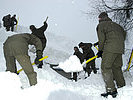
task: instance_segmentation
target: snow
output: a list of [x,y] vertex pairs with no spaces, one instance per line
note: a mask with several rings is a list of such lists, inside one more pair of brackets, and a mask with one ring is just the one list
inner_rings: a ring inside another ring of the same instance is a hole
[[[29,87],[28,79],[24,72],[23,71],[18,75],[9,72],[5,72],[6,67],[3,52],[3,48],[2,50],[3,43],[7,38],[9,36],[20,33],[11,32],[7,32],[3,29],[5,28],[0,28],[0,47],[1,45],[0,52],[0,57],[1,55],[0,62],[1,65],[0,70],[0,81],[1,79],[0,86],[0,99],[3,100],[33,100],[89,100],[106,100],[99,95],[104,92],[105,92],[105,88],[101,73],[102,72],[98,71],[98,74],[91,73],[90,77],[86,79],[83,79],[84,75],[84,72],[82,71],[79,76],[81,79],[76,82],[69,80],[66,78],[57,73],[48,66],[50,65],[44,64],[42,69],[38,69],[35,64],[34,67],[33,65],[35,71],[37,72],[37,76],[38,84],[34,86]],[[47,34],[48,42],[46,49],[44,51],[44,57],[45,55],[50,56],[44,61],[51,63],[60,63],[64,64],[61,66],[65,66],[67,71],[71,71],[76,69],[75,68],[80,65],[78,59],[74,56],[72,56],[73,52],[73,47],[78,44],[75,41],[68,39],[64,37],[59,37],[52,33],[45,33]],[[122,88],[118,89],[118,96],[114,99],[110,96],[109,96],[107,100],[129,100],[133,100],[133,78],[132,69],[129,74],[129,72],[125,72],[124,75],[126,82],[126,86]],[[125,66],[129,57],[131,51],[127,50],[125,55],[123,55],[124,61],[124,66]],[[31,61],[33,62],[35,58],[35,54],[29,52],[30,58],[31,56]],[[100,64],[101,60],[97,58],[96,63],[96,67],[100,68]],[[20,69],[21,67],[17,61],[17,68]],[[22,32],[23,27],[20,26],[21,30],[20,31]],[[64,44],[67,44],[67,47],[64,46]],[[81,71],[81,66],[79,68]]]
[[68,59],[64,62],[60,62],[58,67],[62,69],[66,72],[79,72],[83,70],[83,68],[81,64],[79,58],[78,60],[77,56],[73,55],[68,58],[70,59]]

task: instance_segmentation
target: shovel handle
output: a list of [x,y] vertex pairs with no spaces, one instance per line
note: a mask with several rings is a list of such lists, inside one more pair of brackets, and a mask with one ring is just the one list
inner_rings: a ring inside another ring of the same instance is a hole
[[[44,57],[38,60],[41,61],[45,59],[49,57],[47,56]],[[17,75],[18,74],[24,69],[21,69],[17,71]],[[35,63],[32,63],[33,66]]]
[[91,61],[97,58],[98,56],[97,55],[93,57],[82,63],[82,67],[85,63],[86,64]]

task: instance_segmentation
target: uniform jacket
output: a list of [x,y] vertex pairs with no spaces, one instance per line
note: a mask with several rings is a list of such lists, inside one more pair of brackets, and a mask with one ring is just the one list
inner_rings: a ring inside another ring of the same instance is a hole
[[75,51],[73,55],[76,55],[79,59],[81,64],[82,62],[83,64],[84,59],[83,58],[83,54],[78,50],[76,51]]
[[92,44],[90,43],[84,43],[84,47],[82,48],[83,52],[83,58],[87,60],[90,58],[95,56],[95,55],[91,47],[92,47]]
[[99,41],[99,45],[97,46],[99,46],[99,50],[113,53],[124,53],[124,41],[126,37],[126,33],[122,27],[116,23],[111,20],[111,19],[107,17],[108,18],[106,18],[99,22],[98,26],[97,27],[97,33]]
[[4,27],[12,25],[11,24],[11,19],[9,15],[5,16],[4,16],[2,20],[3,20],[3,25]]
[[13,26],[17,24],[17,21],[15,17],[11,17],[11,25]]
[[32,29],[32,34],[33,34],[39,38],[40,40],[41,38],[42,45],[44,45],[45,46],[47,41],[45,36],[44,32],[47,28],[48,24],[47,26],[47,23],[44,23],[44,25],[42,27],[34,29],[33,31]]
[[4,45],[4,50],[8,56],[24,55],[28,55],[28,45],[30,44],[31,45],[35,45],[36,49],[37,50],[41,50],[42,52],[42,44],[39,38],[34,35],[26,33],[22,34],[18,34],[8,37],[8,38],[3,45]]

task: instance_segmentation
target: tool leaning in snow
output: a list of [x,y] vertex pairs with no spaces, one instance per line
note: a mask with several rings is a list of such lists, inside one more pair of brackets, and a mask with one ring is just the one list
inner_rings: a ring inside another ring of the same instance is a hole
[[127,67],[123,72],[129,71],[129,69],[133,67],[133,65],[130,67],[132,59],[133,59],[133,48],[131,54],[131,55],[129,59],[128,66]]
[[[40,59],[38,60],[41,61],[45,59],[49,57],[47,56],[45,56]],[[17,71],[17,75],[18,74],[22,71],[24,70],[22,69],[21,69]],[[35,63],[32,63],[33,66]]]

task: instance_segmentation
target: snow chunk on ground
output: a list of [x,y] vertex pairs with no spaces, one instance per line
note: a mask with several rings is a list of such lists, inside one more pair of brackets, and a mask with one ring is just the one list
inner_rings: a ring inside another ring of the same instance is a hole
[[78,72],[83,70],[83,68],[78,57],[74,55],[73,55],[68,58],[70,59],[68,59],[64,62],[60,62],[58,67],[62,69],[66,72]]

